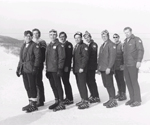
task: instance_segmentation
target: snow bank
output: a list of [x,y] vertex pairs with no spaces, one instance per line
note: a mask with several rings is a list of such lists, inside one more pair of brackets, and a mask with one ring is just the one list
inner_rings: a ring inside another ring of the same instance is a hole
[[150,61],[143,61],[140,68],[139,72],[142,73],[150,73]]

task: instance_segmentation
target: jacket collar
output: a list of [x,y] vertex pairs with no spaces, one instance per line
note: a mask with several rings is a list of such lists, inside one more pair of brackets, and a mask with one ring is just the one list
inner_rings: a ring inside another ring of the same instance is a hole
[[54,42],[50,42],[51,47],[52,46],[60,42],[59,41],[58,39],[54,39],[56,40]]

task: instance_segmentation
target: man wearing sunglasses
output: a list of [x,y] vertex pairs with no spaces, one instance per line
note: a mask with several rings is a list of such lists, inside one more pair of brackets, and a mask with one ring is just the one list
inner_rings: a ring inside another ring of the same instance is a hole
[[124,70],[123,67],[123,46],[120,40],[119,41],[120,36],[117,34],[115,34],[113,35],[114,41],[116,45],[117,54],[114,67],[115,69],[115,76],[118,88],[118,94],[116,96],[116,100],[117,98],[120,102],[121,101],[128,99],[126,97],[126,86],[125,84],[123,70]]
[[126,38],[124,42],[123,52],[124,62],[124,73],[125,79],[127,86],[127,87],[129,91],[130,99],[131,100],[127,101],[125,105],[130,105],[131,107],[140,106],[141,104],[141,96],[140,89],[138,81],[138,72],[141,65],[141,62],[143,58],[144,53],[144,49],[142,41],[139,37],[134,36],[132,33],[132,29],[130,27],[126,27],[125,29],[124,27],[124,32],[126,36]]

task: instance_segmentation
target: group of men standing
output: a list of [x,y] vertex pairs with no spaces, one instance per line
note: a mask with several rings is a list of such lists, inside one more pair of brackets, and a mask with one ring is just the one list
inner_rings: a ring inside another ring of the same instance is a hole
[[[104,86],[107,90],[109,96],[109,100],[102,105],[106,106],[108,108],[112,108],[117,106],[117,100],[122,101],[127,99],[126,94],[126,84],[129,90],[130,100],[125,103],[133,107],[141,105],[141,98],[140,89],[138,81],[138,70],[141,64],[143,58],[144,50],[143,45],[141,39],[133,35],[131,27],[126,27],[124,30],[126,37],[124,44],[119,41],[119,35],[114,33],[113,37],[115,42],[112,42],[109,37],[109,33],[106,29],[100,34],[104,42],[101,46],[98,54],[98,45],[94,41],[90,33],[87,30],[84,35],[80,32],[75,33],[74,37],[76,44],[74,49],[72,43],[67,41],[67,35],[64,31],[59,33],[59,38],[56,30],[50,30],[49,33],[50,42],[47,47],[45,40],[40,39],[41,32],[37,29],[33,29],[31,33],[31,31],[25,31],[24,34],[25,41],[21,49],[20,54],[20,58],[16,73],[18,77],[21,75],[23,76],[23,80],[27,93],[29,100],[29,104],[21,109],[27,112],[32,112],[38,110],[38,106],[43,106],[45,101],[44,88],[42,80],[42,74],[44,66],[44,61],[46,64],[46,76],[50,83],[55,99],[55,103],[49,106],[49,109],[55,111],[64,110],[66,106],[74,103],[72,89],[70,82],[70,75],[73,59],[73,72],[75,76],[77,84],[81,99],[82,100],[75,105],[80,109],[84,109],[89,108],[90,103],[99,103],[100,101],[97,85],[95,77],[96,72],[101,75]],[[113,75],[115,75],[116,80],[118,88],[118,93],[116,96],[113,79]],[[66,98],[64,100],[63,94],[63,90],[61,82],[62,81],[64,86]],[[90,97],[88,97],[88,93],[87,86],[90,92]],[[86,45],[83,41],[83,37],[87,43]]]

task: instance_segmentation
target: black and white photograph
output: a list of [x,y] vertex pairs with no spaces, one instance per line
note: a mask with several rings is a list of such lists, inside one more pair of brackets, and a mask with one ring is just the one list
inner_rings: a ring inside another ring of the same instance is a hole
[[150,125],[150,36],[150,0],[0,0],[0,125]]

